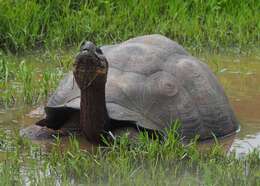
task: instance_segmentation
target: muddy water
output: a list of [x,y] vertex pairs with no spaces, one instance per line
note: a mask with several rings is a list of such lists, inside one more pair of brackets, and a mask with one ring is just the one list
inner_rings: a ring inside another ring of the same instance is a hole
[[248,57],[231,57],[216,56],[212,57],[206,57],[207,61],[208,61],[211,68],[215,73],[223,86],[227,94],[232,105],[236,115],[240,122],[240,126],[241,128],[231,145],[231,151],[234,150],[239,154],[244,154],[250,151],[254,148],[260,148],[260,56]]
[[[210,56],[204,55],[203,57],[199,57],[204,61],[206,61],[217,76],[224,88],[234,109],[235,113],[239,120],[241,125],[241,128],[237,135],[220,141],[233,152],[234,150],[239,154],[244,154],[250,151],[254,148],[260,147],[260,56],[247,57],[235,56]],[[25,127],[33,123],[37,120],[37,115],[27,115],[33,108],[22,107],[11,110],[0,110],[0,128],[9,131]],[[80,143],[83,147],[90,148],[90,144],[81,139],[84,142]]]
[[[37,121],[44,117],[44,110],[43,106],[34,107],[24,106],[23,107],[7,110],[0,110],[0,128],[8,133],[14,132],[18,132],[18,134],[20,130],[30,126],[31,127],[32,127],[36,130],[42,127],[39,127],[34,125]],[[45,152],[47,152],[51,150],[53,146],[53,141],[54,143],[55,139],[47,139],[43,140],[39,139],[41,140],[32,140],[33,143],[40,145]],[[76,137],[80,143],[79,144],[81,149],[86,149],[89,151],[95,150],[96,149],[96,145],[94,145],[87,141],[83,136],[77,135],[76,136]],[[68,136],[61,138],[62,142],[61,143],[61,148],[67,148],[70,143],[69,139],[70,140]],[[0,160],[1,158],[1,152],[0,154]]]

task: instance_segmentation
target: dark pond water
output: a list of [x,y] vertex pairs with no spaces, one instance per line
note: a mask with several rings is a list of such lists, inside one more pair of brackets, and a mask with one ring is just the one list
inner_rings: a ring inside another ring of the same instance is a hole
[[[227,94],[241,125],[241,129],[236,136],[220,141],[225,144],[231,151],[235,151],[241,155],[246,153],[255,148],[260,148],[260,56],[247,57],[223,56],[204,56],[205,57],[201,57],[203,61],[206,61],[217,76],[224,87]],[[0,110],[0,128],[9,131],[25,127],[34,123],[38,119],[28,114],[33,108],[21,106],[22,107],[11,110]],[[90,147],[89,143],[82,139],[81,146],[88,148]]]

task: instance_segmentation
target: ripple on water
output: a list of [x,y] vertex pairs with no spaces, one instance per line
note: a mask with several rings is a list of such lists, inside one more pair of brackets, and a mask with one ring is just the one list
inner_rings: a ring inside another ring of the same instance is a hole
[[254,149],[257,148],[259,149],[260,147],[260,132],[257,133],[252,135],[246,135],[243,139],[237,138],[234,141],[231,147],[230,151],[234,151],[239,155],[244,155],[250,152]]

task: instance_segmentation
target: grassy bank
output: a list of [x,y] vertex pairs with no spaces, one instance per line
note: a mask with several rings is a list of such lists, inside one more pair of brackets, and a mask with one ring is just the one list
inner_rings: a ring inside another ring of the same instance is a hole
[[232,154],[228,156],[222,151],[221,146],[217,144],[212,146],[210,150],[203,152],[199,152],[195,141],[186,146],[180,143],[180,139],[173,130],[168,132],[168,139],[163,143],[157,140],[152,140],[148,138],[146,133],[140,134],[136,144],[129,142],[127,138],[123,136],[115,142],[106,147],[98,147],[93,154],[79,148],[79,143],[75,138],[71,138],[66,149],[62,150],[61,145],[61,140],[57,140],[48,154],[40,150],[39,146],[33,145],[28,141],[19,137],[15,133],[6,135],[1,130],[1,135],[0,184],[3,185],[23,185],[27,184],[34,185],[76,185],[81,183],[93,185],[259,185],[260,173],[260,159],[259,152],[254,151],[247,155],[238,159]]
[[165,1],[155,0],[151,1],[145,0],[139,1],[135,0],[131,1],[119,0],[120,1],[100,0],[94,1],[90,0],[82,1],[42,0],[44,1],[32,0],[0,0],[0,48],[5,51],[10,51],[15,52],[38,48],[53,48],[78,45],[84,39],[92,40],[100,44],[119,42],[138,35],[153,33],[160,33],[167,36],[188,48],[201,51],[206,49],[212,51],[220,51],[229,48],[239,52],[243,49],[250,51],[255,47],[259,47],[260,35],[260,12],[260,2],[257,0],[241,1],[231,0],[195,0],[184,2],[181,0]]

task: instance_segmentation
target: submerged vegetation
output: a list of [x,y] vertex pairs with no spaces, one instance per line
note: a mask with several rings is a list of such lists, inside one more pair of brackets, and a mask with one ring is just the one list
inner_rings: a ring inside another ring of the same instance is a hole
[[136,0],[130,1],[120,0],[116,1],[106,0],[65,1],[61,0],[0,0],[0,48],[6,51],[23,51],[28,49],[62,47],[66,46],[76,45],[84,39],[94,41],[99,44],[107,44],[122,41],[135,36],[154,33],[160,33],[178,42],[186,47],[200,51],[207,49],[211,51],[219,51],[224,48],[226,49],[230,47],[239,52],[242,49],[252,50],[253,47],[259,47],[260,35],[260,12],[260,2],[257,0],[241,1],[231,0],[193,0],[184,2],[181,0],[163,1],[159,0]]
[[34,105],[46,99],[53,91],[56,87],[59,81],[68,70],[70,66],[73,61],[73,55],[69,52],[60,52],[60,55],[56,53],[47,52],[39,54],[23,57],[17,57],[10,55],[6,56],[0,54],[0,107],[13,107],[19,104],[25,104]]
[[33,145],[27,140],[19,137],[13,133],[13,136],[7,135],[1,131],[1,143],[0,147],[1,151],[0,172],[1,177],[0,181],[1,185],[72,185],[76,185],[81,183],[93,185],[198,185],[259,185],[260,173],[260,157],[259,151],[254,151],[238,160],[233,153],[226,157],[220,145],[216,143],[207,151],[202,152],[198,151],[196,140],[186,145],[182,144],[179,136],[172,129],[168,133],[168,138],[163,142],[156,139],[151,140],[145,132],[140,134],[136,143],[130,142],[126,136],[123,136],[107,146],[103,147],[98,147],[91,153],[85,150],[80,149],[79,144],[75,137],[71,137],[66,148],[61,148],[62,139],[57,138],[49,153],[44,153],[37,145]]

